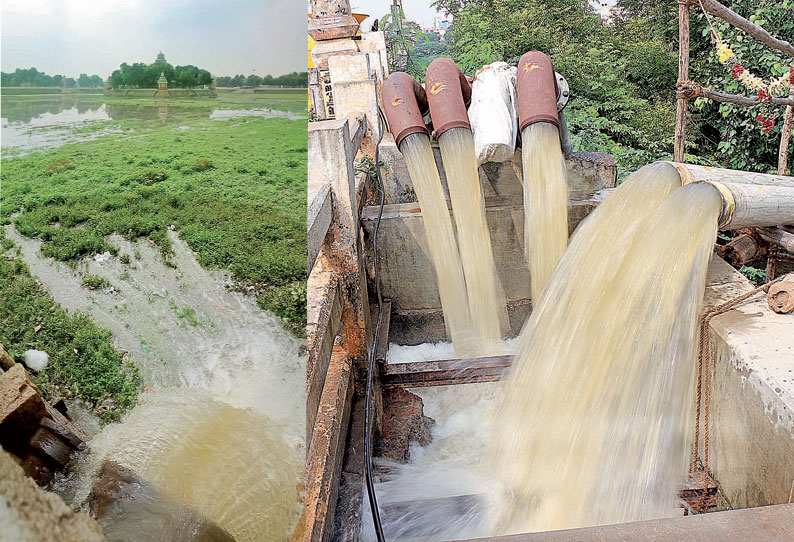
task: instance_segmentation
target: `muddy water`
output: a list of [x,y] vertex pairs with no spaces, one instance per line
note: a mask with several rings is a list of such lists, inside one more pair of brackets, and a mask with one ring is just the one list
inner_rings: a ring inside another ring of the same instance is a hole
[[[435,419],[432,442],[424,448],[414,444],[408,464],[379,463],[377,492],[382,503],[385,533],[390,540],[452,540],[521,532],[540,531],[680,515],[676,487],[685,480],[690,452],[697,319],[705,285],[705,274],[715,238],[720,204],[716,191],[700,184],[683,187],[673,167],[658,163],[634,173],[580,227],[519,338],[504,349],[515,352],[514,368],[503,382],[410,390],[424,399],[425,414]],[[448,344],[390,348],[389,362],[447,358],[451,352]],[[375,540],[365,503],[362,513],[365,540]]]
[[[104,254],[80,263],[76,270],[41,257],[38,241],[25,239],[9,227],[8,235],[20,248],[32,274],[42,281],[57,302],[69,310],[86,312],[101,326],[110,330],[116,347],[127,352],[130,360],[140,369],[146,388],[141,403],[119,423],[107,426],[88,443],[91,451],[62,489],[79,505],[87,496],[101,461],[109,458],[137,472],[166,496],[190,507],[228,531],[238,542],[286,539],[300,512],[299,486],[304,455],[305,364],[298,352],[299,342],[282,329],[277,320],[259,309],[251,297],[228,291],[223,275],[206,271],[196,261],[186,244],[173,235],[176,269],[164,264],[157,247],[146,241],[131,243],[114,235],[110,241],[121,248],[118,258]],[[117,517],[104,525],[114,540],[137,540]],[[112,286],[101,291],[82,288],[82,276],[87,273],[106,277]],[[154,506],[143,511],[139,522],[159,525],[168,509]],[[130,264],[121,263],[122,254],[130,257]]]
[[492,503],[490,517],[497,532],[548,530],[649,519],[677,515],[676,486],[685,480],[692,415],[697,316],[704,292],[706,268],[713,248],[721,205],[718,194],[708,186],[695,184],[677,188],[679,177],[672,166],[661,164],[646,167],[631,176],[581,225],[520,336],[511,373],[505,382],[505,394],[495,420],[494,438],[487,454],[504,488]]
[[428,137],[424,134],[418,133],[409,135],[401,142],[400,150],[404,157],[420,205],[430,258],[435,271],[447,332],[459,357],[472,356],[475,352],[475,341],[460,253],[445,195],[442,186]]
[[545,122],[530,124],[522,131],[522,155],[524,207],[525,218],[524,237],[525,255],[530,268],[532,301],[537,304],[553,272],[566,249],[568,237],[567,204],[568,196],[566,167],[560,145],[559,132],[556,126]]
[[496,271],[487,223],[483,196],[479,180],[472,133],[466,128],[454,128],[440,135],[439,144],[448,184],[457,231],[458,242],[464,273],[473,328],[475,355],[487,355],[497,353],[507,321],[505,298]]

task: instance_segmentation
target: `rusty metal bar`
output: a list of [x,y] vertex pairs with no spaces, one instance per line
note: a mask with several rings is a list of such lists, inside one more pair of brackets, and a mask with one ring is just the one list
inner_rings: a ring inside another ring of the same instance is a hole
[[512,365],[513,355],[498,356],[432,361],[386,364],[382,378],[383,386],[423,387],[497,381],[501,380],[507,369]]

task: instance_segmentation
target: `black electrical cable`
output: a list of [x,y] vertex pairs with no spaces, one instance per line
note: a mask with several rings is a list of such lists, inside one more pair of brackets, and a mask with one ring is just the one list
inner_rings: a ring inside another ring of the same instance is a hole
[[382,299],[379,281],[379,270],[377,252],[377,244],[379,229],[385,201],[384,187],[379,165],[379,146],[382,139],[386,124],[382,110],[378,106],[378,117],[379,137],[375,149],[374,163],[380,192],[380,202],[378,214],[374,229],[373,242],[374,277],[378,309],[372,343],[369,354],[369,365],[367,375],[365,406],[364,435],[365,473],[366,484],[373,523],[378,542],[385,542],[385,538],[379,512],[372,474],[371,439],[371,402],[373,375],[375,368],[375,355],[379,337],[382,314]]

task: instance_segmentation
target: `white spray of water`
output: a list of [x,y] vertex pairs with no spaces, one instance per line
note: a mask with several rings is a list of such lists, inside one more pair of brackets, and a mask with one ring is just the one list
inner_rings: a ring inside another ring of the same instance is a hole
[[[173,235],[175,268],[162,262],[158,248],[146,241],[129,242],[115,235],[109,239],[131,263],[123,264],[120,257],[100,258],[82,262],[75,271],[40,255],[39,241],[23,238],[10,226],[7,235],[19,246],[32,274],[42,281],[57,302],[70,311],[83,311],[112,334],[115,347],[127,352],[130,359],[141,371],[145,386],[153,389],[142,394],[142,402],[118,423],[107,426],[89,443],[90,452],[63,489],[78,504],[86,499],[102,461],[109,458],[133,470],[167,498],[185,504],[231,533],[239,541],[286,539],[297,522],[301,509],[299,489],[304,453],[305,362],[298,352],[299,341],[285,332],[275,318],[260,310],[250,297],[227,290],[223,276],[203,269],[185,243]],[[161,516],[174,509],[163,504],[140,510],[139,527],[163,525]],[[81,286],[85,272],[107,278],[112,287],[92,292]],[[118,540],[129,540],[128,524],[114,524],[112,519],[104,528]]]

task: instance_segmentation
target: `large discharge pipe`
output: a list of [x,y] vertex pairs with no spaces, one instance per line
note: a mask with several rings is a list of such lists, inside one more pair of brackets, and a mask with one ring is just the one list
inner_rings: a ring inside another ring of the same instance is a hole
[[490,237],[486,219],[484,199],[480,184],[473,137],[466,108],[471,98],[471,86],[457,65],[451,59],[439,58],[431,61],[426,74],[426,87],[431,119],[440,148],[449,188],[466,285],[470,313],[472,318],[476,355],[495,354],[500,347],[502,335],[502,325],[507,319],[504,299],[494,263]]
[[428,112],[428,105],[425,89],[409,74],[398,72],[390,75],[383,84],[381,94],[383,106],[390,130],[400,151],[404,157],[422,213],[429,255],[435,271],[447,334],[458,356],[472,355],[472,327],[465,281],[460,255],[446,199],[430,145],[429,133],[422,116]]
[[530,268],[532,302],[537,304],[553,272],[566,249],[568,237],[567,204],[568,197],[567,172],[560,142],[560,118],[558,114],[558,92],[557,79],[550,57],[538,51],[529,51],[522,56],[518,64],[517,87],[519,126],[522,142],[522,160],[524,207],[524,240],[525,256]]
[[764,227],[782,225],[794,225],[794,177],[750,172],[671,162],[677,169],[683,184],[702,182],[711,184],[719,193],[722,200],[722,210],[719,221],[719,229],[732,230],[750,227]]

